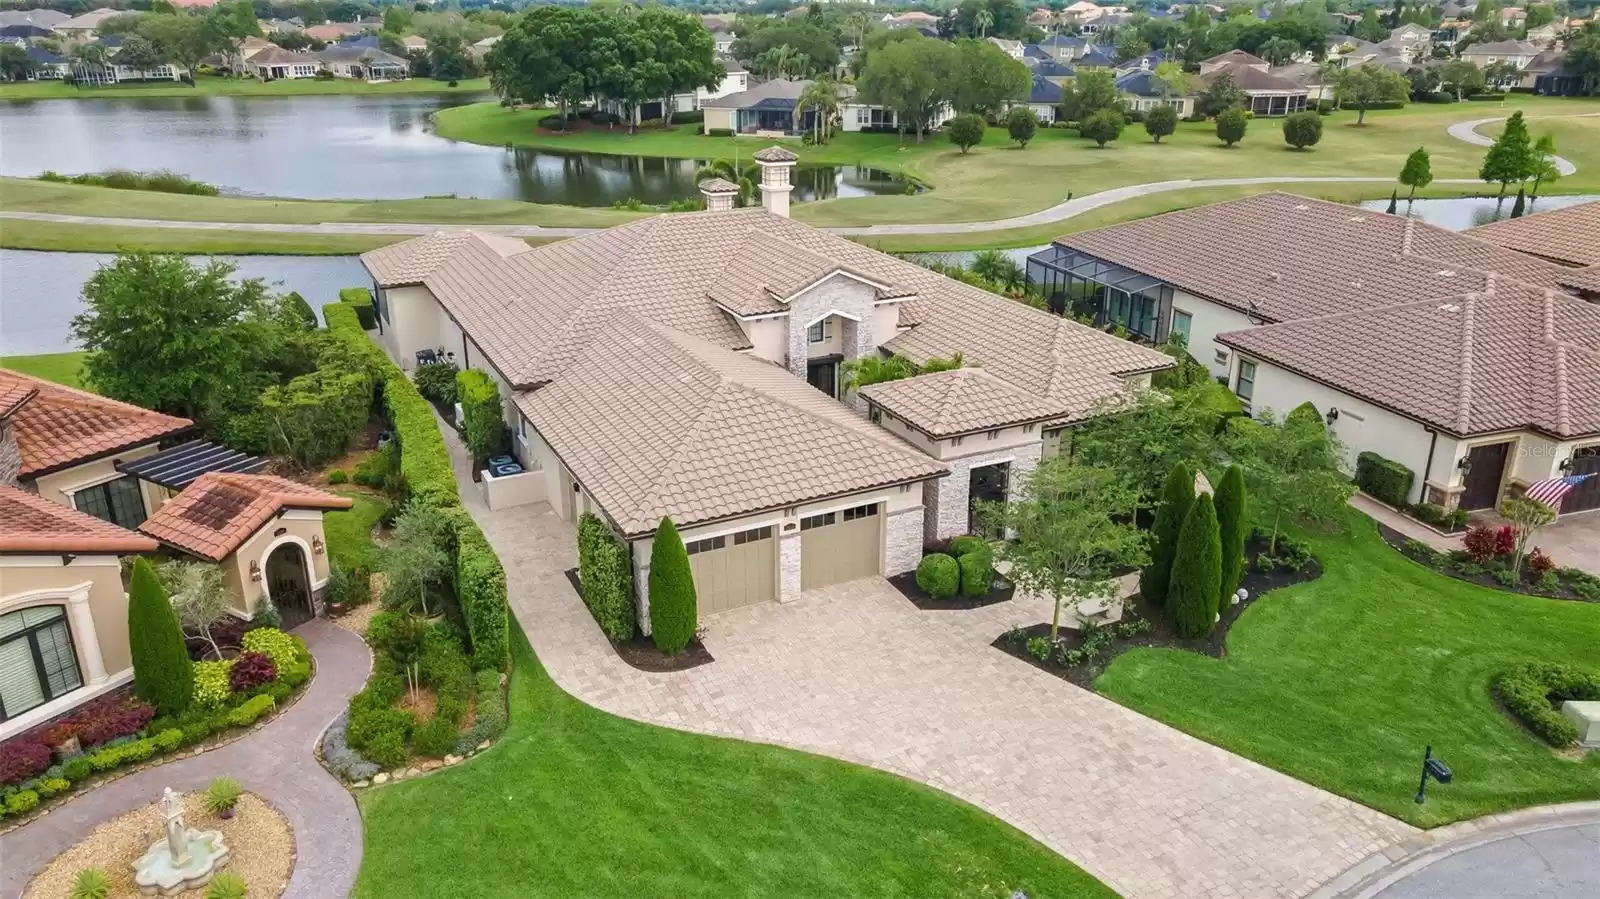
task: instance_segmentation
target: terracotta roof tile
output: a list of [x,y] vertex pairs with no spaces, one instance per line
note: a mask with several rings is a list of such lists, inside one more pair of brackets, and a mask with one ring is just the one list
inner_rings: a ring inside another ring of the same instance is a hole
[[165,543],[211,561],[219,561],[233,552],[280,512],[289,508],[332,510],[352,508],[353,500],[275,476],[212,472],[202,475],[139,526],[139,530]]
[[1058,406],[1010,385],[980,368],[964,368],[955,370],[925,374],[901,380],[872,385],[861,390],[863,397],[932,436],[943,437],[1027,422],[1045,421],[1063,415]]
[[0,485],[0,553],[107,553],[124,554],[152,552],[158,548],[157,541],[10,485]]
[[1218,340],[1244,352],[1461,436],[1529,427],[1564,439],[1600,433],[1600,307],[1553,290],[1534,288],[1497,278],[1493,290],[1306,319],[1222,334]]
[[948,469],[774,364],[623,313],[590,343],[562,380],[517,398],[517,404],[567,467],[627,535],[651,532],[666,514],[682,526],[945,474]]
[[190,420],[166,415],[10,371],[0,370],[0,419],[13,430],[23,459],[19,477],[30,478],[76,463],[156,441],[194,427]]
[[1600,201],[1593,201],[1484,225],[1469,230],[1464,233],[1491,243],[1573,267],[1600,265]]

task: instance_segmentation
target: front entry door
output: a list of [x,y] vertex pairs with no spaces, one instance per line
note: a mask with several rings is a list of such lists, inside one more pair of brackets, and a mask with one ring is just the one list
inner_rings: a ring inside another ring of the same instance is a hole
[[837,361],[811,362],[807,367],[807,380],[810,385],[832,397],[837,398]]
[[[1000,502],[1006,499],[1009,474],[1009,462],[972,468],[969,477],[969,521],[968,532],[972,534],[982,534],[979,507],[980,502]],[[998,537],[998,534],[988,534],[984,536]]]
[[1469,469],[1465,476],[1463,493],[1460,502],[1460,508],[1469,511],[1494,508],[1498,501],[1505,467],[1511,443],[1504,442],[1474,447],[1469,454]]

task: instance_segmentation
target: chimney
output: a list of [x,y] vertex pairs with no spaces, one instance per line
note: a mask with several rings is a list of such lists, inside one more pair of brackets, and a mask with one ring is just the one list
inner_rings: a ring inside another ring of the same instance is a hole
[[731,182],[721,178],[709,178],[699,183],[698,188],[703,197],[707,211],[718,212],[727,211],[734,208],[736,198],[739,192],[739,187]]
[[790,173],[798,158],[794,153],[779,146],[773,146],[755,153],[752,158],[761,168],[761,190],[763,207],[771,214],[787,218],[789,214],[789,195],[792,190]]

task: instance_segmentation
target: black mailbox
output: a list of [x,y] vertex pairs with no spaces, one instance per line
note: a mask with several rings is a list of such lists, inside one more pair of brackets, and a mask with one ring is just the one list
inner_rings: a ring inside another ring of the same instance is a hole
[[1436,758],[1428,758],[1426,762],[1427,773],[1437,782],[1443,784],[1449,784],[1452,779],[1452,772],[1442,761]]

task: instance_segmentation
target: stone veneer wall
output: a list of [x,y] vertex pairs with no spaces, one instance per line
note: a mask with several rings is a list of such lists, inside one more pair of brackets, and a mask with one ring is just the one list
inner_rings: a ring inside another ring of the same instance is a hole
[[968,532],[970,475],[971,469],[1009,461],[1008,498],[1016,499],[1019,482],[1037,467],[1042,453],[1042,441],[1029,444],[951,459],[943,459],[951,468],[950,476],[925,482],[924,497],[925,514],[924,535],[926,542],[932,543]]
[[787,602],[799,598],[801,593],[802,575],[802,540],[800,530],[790,533],[780,534],[778,550],[780,570],[780,574],[778,598],[780,602]]
[[842,354],[846,361],[877,351],[871,326],[874,312],[875,292],[873,288],[846,276],[838,275],[795,298],[790,304],[788,323],[788,370],[797,377],[806,379],[809,354],[807,330],[810,323],[835,312],[848,317],[842,320]]
[[886,529],[884,555],[884,574],[890,576],[914,570],[921,559],[924,540],[924,508],[912,507],[889,513],[886,519]]

